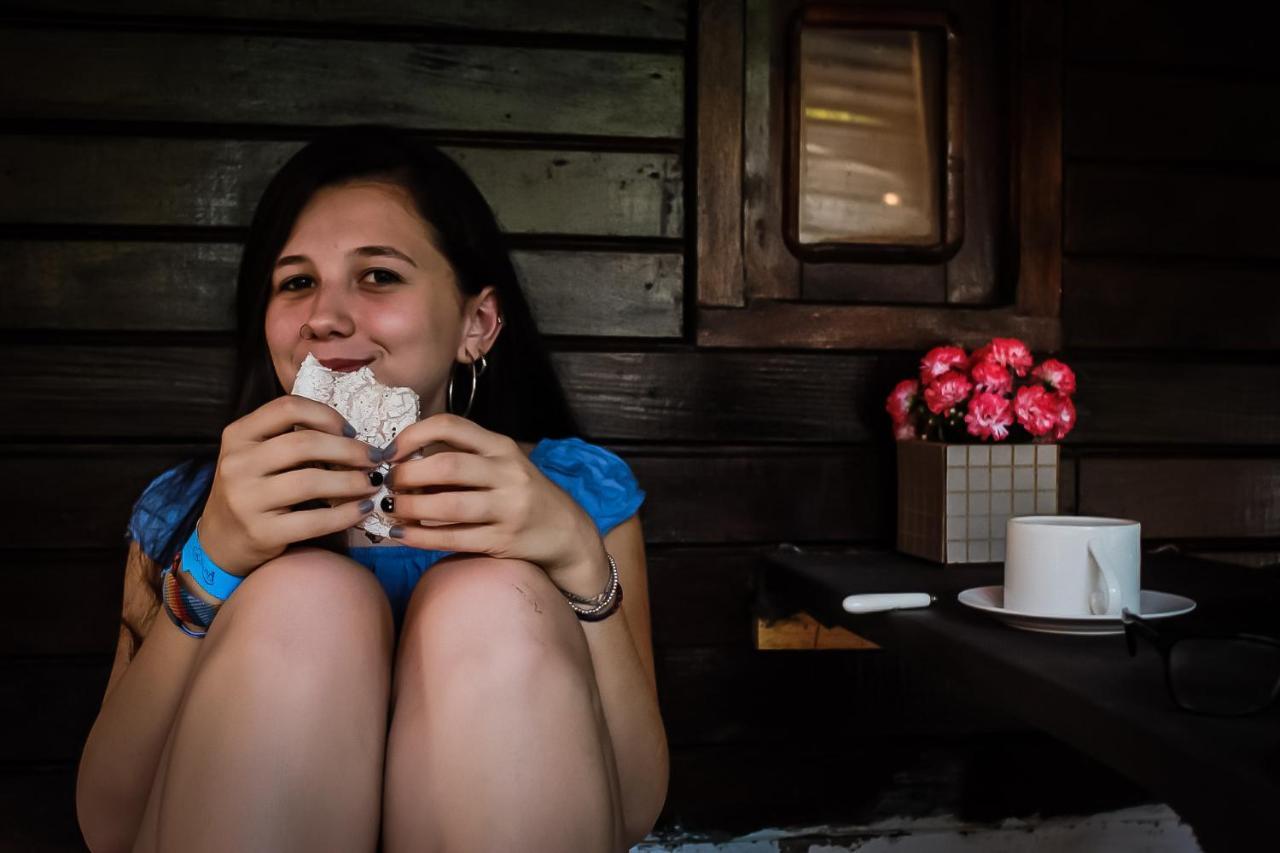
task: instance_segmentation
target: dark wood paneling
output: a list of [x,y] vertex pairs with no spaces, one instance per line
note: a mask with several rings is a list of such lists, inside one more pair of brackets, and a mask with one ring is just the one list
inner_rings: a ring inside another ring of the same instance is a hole
[[1280,349],[1280,265],[1205,264],[1134,262],[1071,258],[1064,263],[1064,334],[1068,348],[1089,347],[1147,349],[1255,350]]
[[1280,220],[1273,215],[1272,199],[1280,194],[1280,178],[1262,174],[1185,172],[1170,168],[1069,163],[1066,174],[1065,250],[1074,254],[1120,254],[1185,255],[1224,258],[1280,258]]
[[697,80],[698,126],[697,223],[698,305],[739,306],[744,303],[742,253],[742,106],[743,0],[704,0],[698,3],[699,21]]
[[[0,223],[248,227],[256,204],[272,175],[302,146],[302,142],[144,138],[110,138],[0,135]],[[679,238],[683,225],[682,174],[678,154],[442,146],[478,184],[506,233]]]
[[0,764],[0,850],[28,853],[88,853],[78,826],[75,804],[76,764],[69,762],[58,764]]
[[412,128],[676,138],[683,135],[683,60],[676,55],[446,44],[318,40],[292,37],[251,37],[216,34],[16,29],[0,30],[0,96],[9,118],[330,125],[378,121]]
[[0,660],[0,761],[77,761],[99,711],[110,671],[111,659],[110,655],[102,657],[70,658],[21,658]]
[[[892,455],[873,446],[804,448],[719,446],[706,448],[656,447],[617,447],[649,497],[641,511],[647,541],[654,543],[767,543],[781,541],[888,540],[893,513],[880,497],[892,488]],[[10,444],[0,449],[0,472],[5,483],[58,482],[60,499],[41,511],[41,525],[32,525],[28,496],[12,489],[0,498],[0,539],[7,548],[51,549],[119,546],[134,501],[154,475],[203,449],[201,445],[59,445],[56,454],[39,444]]]
[[1280,537],[1280,458],[1082,458],[1078,460],[1080,514],[1130,518],[1141,521],[1143,538]]
[[[882,401],[896,381],[913,374],[916,361],[909,355],[657,352],[600,352],[560,351],[551,356],[585,433],[613,440],[699,441],[711,434],[721,441],[772,441],[796,445],[878,442],[888,447],[889,422]],[[28,381],[0,390],[0,406],[28,415],[0,426],[0,439],[217,438],[230,393],[225,385],[233,357],[229,347],[55,346],[0,346],[0,360]],[[1204,364],[1157,360],[1111,361],[1067,357],[1080,382],[1075,398],[1080,420],[1067,445],[1164,443],[1262,446],[1280,443],[1280,398],[1263,390],[1280,387],[1280,366],[1266,363]],[[138,410],[165,413],[164,421],[137,417]]]
[[132,20],[150,18],[237,22],[256,21],[301,25],[313,24],[359,26],[454,27],[540,33],[559,33],[681,40],[685,37],[685,0],[600,0],[586,5],[576,0],[488,0],[478,3],[467,0],[432,0],[429,4],[412,0],[115,0],[107,5],[95,0],[7,0],[6,8],[34,15],[54,17],[87,15],[95,20]]
[[1066,4],[1066,46],[1068,62],[1136,66],[1161,66],[1191,69],[1244,71],[1270,69],[1274,60],[1273,32],[1270,27],[1258,25],[1257,6],[1245,0],[1228,0],[1209,6],[1169,3],[1162,0],[1073,0]]
[[[0,324],[9,329],[162,330],[233,332],[233,302],[241,246],[230,243],[180,243],[137,241],[34,241],[0,240],[0,262],[9,270],[9,284],[0,291]],[[683,257],[676,253],[546,250],[517,250],[511,254],[541,332],[554,335],[679,337],[683,320]]]
[[1067,73],[1068,123],[1064,130],[1064,152],[1067,156],[1151,162],[1165,160],[1275,164],[1280,158],[1274,139],[1280,136],[1280,112],[1265,107],[1280,100],[1280,80],[1243,74],[1237,77],[1199,77],[1166,73],[1077,69]]
[[[554,363],[585,432],[600,437],[700,441],[712,434],[722,441],[768,440],[801,443],[861,442],[888,438],[890,427],[882,398],[899,379],[914,372],[914,360],[907,357],[767,353],[615,352],[553,352]],[[157,436],[216,439],[224,425],[222,418],[230,396],[226,384],[234,356],[231,347],[58,346],[0,345],[0,359],[27,381],[0,390],[0,405],[28,415],[0,425],[0,438],[37,440],[48,437],[105,439]],[[139,411],[165,411],[164,421],[136,416]]]
[[1280,364],[1216,364],[1157,361],[1116,362],[1067,359],[1076,372],[1079,389],[1074,398],[1078,413],[1078,425],[1069,438],[1070,443],[1131,444],[1163,443],[1176,444],[1201,443],[1245,445],[1280,445],[1280,393]]

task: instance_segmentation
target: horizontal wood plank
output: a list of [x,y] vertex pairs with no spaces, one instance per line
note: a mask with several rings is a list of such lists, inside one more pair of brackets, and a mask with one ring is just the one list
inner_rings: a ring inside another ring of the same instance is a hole
[[1065,252],[1078,255],[1112,254],[1280,259],[1280,221],[1272,214],[1271,199],[1280,193],[1280,179],[1264,174],[1191,172],[1168,167],[1087,164],[1074,163],[1066,167]]
[[577,134],[677,139],[683,135],[683,67],[678,55],[479,45],[319,39],[196,33],[170,33],[9,28],[0,32],[0,97],[9,119],[75,119],[325,126],[374,122],[420,129],[460,129],[508,133]]
[[1079,514],[1130,518],[1140,521],[1143,538],[1280,537],[1280,458],[1088,458],[1078,459]]
[[[272,176],[305,142],[286,141],[35,135],[2,135],[0,141],[0,224],[42,224],[248,227],[259,199]],[[683,229],[682,173],[678,154],[441,145],[477,183],[507,233],[676,238]]]
[[1198,264],[1067,258],[1064,263],[1063,320],[1067,348],[1094,347],[1137,349],[1192,349],[1230,351],[1280,349],[1280,265]]
[[[772,441],[800,445],[836,443],[887,443],[890,426],[882,404],[893,384],[914,373],[915,360],[905,355],[746,353],[679,351],[590,352],[553,350],[552,359],[584,432],[613,440],[696,441],[711,433],[723,441]],[[215,440],[222,430],[230,395],[227,384],[233,358],[230,346],[204,347],[0,344],[0,359],[25,380],[0,390],[0,405],[27,415],[0,426],[0,437],[8,440],[146,438]],[[1280,445],[1280,398],[1263,390],[1280,386],[1280,366],[1266,363],[1217,364],[1159,360],[1120,361],[1064,356],[1077,375],[1078,425],[1065,442],[1068,446],[1149,444]],[[138,419],[139,410],[156,414]]]
[[[865,445],[807,448],[743,447],[730,445],[711,448],[616,447],[648,494],[640,511],[647,541],[657,544],[809,542],[822,541],[888,541],[893,512],[880,497],[892,488],[892,454]],[[29,496],[14,490],[0,497],[0,538],[6,548],[37,549],[118,547],[123,540],[132,505],[147,483],[162,471],[204,449],[208,445],[60,445],[52,455],[47,446],[13,443],[0,448],[0,470],[6,482],[59,482],[59,500],[42,510],[42,524],[30,524]]]
[[1077,426],[1069,436],[1069,444],[1187,444],[1202,443],[1265,446],[1280,446],[1280,396],[1267,390],[1280,388],[1280,365],[1269,363],[1221,364],[1149,360],[1122,362],[1067,358],[1077,376],[1078,390],[1073,399],[1077,407]]
[[[882,400],[899,379],[914,372],[914,360],[907,357],[822,354],[562,351],[551,354],[571,404],[586,433],[616,439],[700,440],[710,433],[726,441],[785,441],[805,444],[888,440],[890,425]],[[209,347],[49,345],[0,345],[0,358],[27,381],[0,389],[0,404],[27,415],[0,425],[0,438],[38,440],[45,437],[100,439],[152,437],[217,439],[231,395],[227,385],[234,357],[230,346]],[[145,420],[135,416],[138,410],[156,413]]]
[[1272,142],[1280,133],[1280,113],[1259,106],[1280,100],[1280,81],[1273,77],[1203,77],[1157,72],[1078,69],[1067,72],[1063,146],[1065,156],[1136,161],[1173,161],[1272,164],[1280,161],[1280,152]]
[[280,24],[465,28],[519,32],[684,40],[685,35],[685,0],[600,0],[586,5],[576,0],[489,0],[479,3],[463,0],[433,0],[427,3],[404,0],[120,0],[105,5],[95,0],[7,0],[6,9],[52,19],[87,16],[95,20],[134,22],[151,19],[172,20],[233,21],[239,23],[267,22]]
[[1269,70],[1273,67],[1273,42],[1271,28],[1264,26],[1249,26],[1256,7],[1245,0],[1228,0],[1207,7],[1153,0],[1072,0],[1064,17],[1066,60],[1072,64],[1085,64],[1171,67],[1215,72]]
[[[0,320],[7,329],[138,330],[233,332],[235,287],[241,247],[231,243],[168,243],[141,241],[40,241],[0,240],[0,263],[9,269],[10,285],[0,289]],[[681,254],[617,251],[517,250],[511,254],[539,328],[544,334],[655,337],[679,337],[683,326],[683,260]]]

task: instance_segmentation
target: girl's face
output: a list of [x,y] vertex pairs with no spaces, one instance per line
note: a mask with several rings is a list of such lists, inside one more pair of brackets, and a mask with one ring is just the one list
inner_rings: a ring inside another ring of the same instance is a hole
[[[318,190],[300,213],[273,269],[265,321],[267,344],[280,385],[288,392],[308,351],[320,359],[373,360],[368,366],[381,384],[411,387],[421,398],[421,418],[445,410],[445,391],[454,362],[468,363],[489,350],[497,336],[498,305],[491,286],[469,299],[459,289],[451,266],[434,245],[432,231],[418,213],[407,191],[389,182],[359,181]],[[310,329],[305,340],[300,333],[304,325]]]

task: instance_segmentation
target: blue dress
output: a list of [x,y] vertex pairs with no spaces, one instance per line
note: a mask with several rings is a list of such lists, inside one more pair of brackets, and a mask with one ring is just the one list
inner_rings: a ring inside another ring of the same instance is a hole
[[[530,461],[550,480],[566,491],[593,518],[601,537],[637,512],[645,497],[627,463],[607,449],[576,438],[548,439],[539,442],[530,454]],[[162,473],[149,484],[135,503],[125,536],[137,541],[142,551],[157,562],[161,559],[160,551],[168,533],[186,513],[203,492],[214,470],[211,463],[197,473],[189,487],[181,494],[173,494],[177,466]],[[350,557],[373,571],[387,593],[398,631],[409,598],[418,580],[428,568],[451,552],[419,549],[409,545],[349,547]]]

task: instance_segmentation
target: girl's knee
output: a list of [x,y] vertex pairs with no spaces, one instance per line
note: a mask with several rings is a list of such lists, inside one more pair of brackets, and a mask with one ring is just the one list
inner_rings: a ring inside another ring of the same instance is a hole
[[524,671],[541,665],[569,663],[577,669],[591,664],[583,631],[563,596],[541,568],[527,561],[470,555],[440,562],[427,571],[418,583],[406,609],[401,647],[415,647],[425,658],[482,667],[487,671]]
[[223,605],[214,625],[223,620],[251,628],[255,633],[268,632],[302,633],[312,638],[337,637],[342,642],[357,642],[366,637],[379,637],[385,649],[390,650],[394,630],[390,604],[378,580],[370,570],[342,555],[312,547],[293,547],[259,567],[243,580]]

